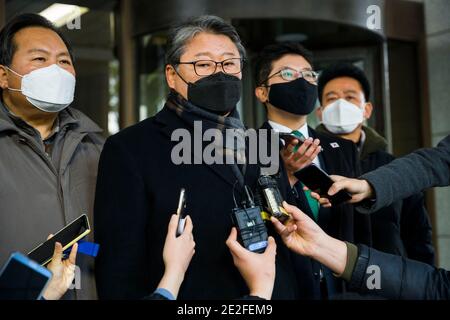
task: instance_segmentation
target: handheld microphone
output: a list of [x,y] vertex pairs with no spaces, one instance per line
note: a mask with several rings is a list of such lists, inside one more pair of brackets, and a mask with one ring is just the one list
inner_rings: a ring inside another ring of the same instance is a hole
[[279,190],[278,185],[276,180],[273,176],[263,175],[258,180],[258,184],[263,195],[265,200],[264,208],[273,216],[279,220],[283,223],[285,223],[290,219],[290,215],[284,208],[282,204],[283,203],[283,199]]

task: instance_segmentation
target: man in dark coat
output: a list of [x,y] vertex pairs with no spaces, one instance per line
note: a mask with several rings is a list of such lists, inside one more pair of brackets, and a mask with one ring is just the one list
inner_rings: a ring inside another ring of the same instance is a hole
[[[387,141],[374,130],[364,125],[363,121],[371,117],[373,107],[370,101],[370,85],[363,71],[352,64],[341,63],[330,67],[323,71],[319,79],[319,97],[322,106],[316,110],[322,124],[316,129],[321,132],[353,141],[358,148],[361,165],[362,173],[367,173],[394,160],[394,156],[386,152]],[[434,265],[434,250],[432,242],[432,229],[429,217],[425,208],[423,192],[419,192],[405,199],[397,201],[371,215],[373,247],[382,251],[403,256]]]
[[[236,109],[236,105],[240,97],[242,61],[245,56],[245,51],[234,28],[218,17],[202,16],[183,23],[174,29],[169,40],[166,59],[166,78],[171,91],[164,108],[155,116],[125,130],[107,140],[100,161],[95,207],[96,240],[102,248],[96,262],[97,287],[100,299],[139,299],[151,293],[165,270],[162,256],[166,227],[171,215],[176,211],[180,189],[185,187],[187,194],[187,212],[193,220],[196,245],[196,253],[185,276],[178,299],[234,299],[249,293],[234,263],[225,243],[232,227],[231,213],[236,204],[245,198],[244,186],[254,189],[261,172],[259,165],[239,162],[234,164],[206,163],[203,154],[201,137],[211,129],[219,129],[220,135],[226,129],[244,129]],[[275,285],[272,298],[277,299],[295,299],[297,295],[294,283],[295,279],[287,248],[282,245],[277,250]],[[223,154],[229,152],[237,158],[238,151],[247,149],[242,139],[231,148],[224,148]],[[183,149],[180,140],[190,146]]]
[[[287,143],[285,147],[281,152],[283,167],[284,180],[288,181],[290,189],[287,201],[298,206],[329,233],[340,239],[348,241],[355,241],[370,244],[370,218],[355,212],[352,205],[346,204],[331,209],[327,208],[320,208],[317,202],[309,196],[309,192],[304,192],[302,184],[295,178],[294,173],[312,162],[330,174],[337,174],[356,177],[359,173],[356,147],[350,142],[343,139],[328,136],[317,132],[307,125],[307,115],[313,111],[317,100],[317,73],[313,72],[310,52],[297,43],[287,43],[269,45],[261,51],[255,63],[255,80],[257,84],[255,94],[261,103],[265,105],[267,113],[268,121],[263,124],[262,129],[270,129],[280,133],[294,133],[300,140],[305,139],[304,144],[300,147]],[[298,278],[298,285],[301,298],[306,299],[316,299],[329,298],[344,291],[341,282],[337,282],[328,270],[317,263],[302,256],[294,255],[293,260]]]

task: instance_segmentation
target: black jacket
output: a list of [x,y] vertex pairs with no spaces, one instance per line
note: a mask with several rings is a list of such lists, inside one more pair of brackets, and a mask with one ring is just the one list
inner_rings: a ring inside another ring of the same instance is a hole
[[[347,241],[355,241],[371,245],[371,236],[370,219],[365,215],[356,212],[351,204],[345,204],[340,206],[331,208],[320,208],[318,224],[328,233],[337,238]],[[344,289],[341,281],[336,281],[329,271],[323,267],[317,262],[309,258],[294,254],[292,254],[292,259],[297,277],[300,299],[319,299],[343,292]],[[355,177],[359,174],[358,166],[357,151],[353,143],[347,141],[339,138],[330,137],[319,133],[309,127],[309,133],[311,137],[320,139],[323,150],[319,156],[321,164],[324,170],[330,174],[336,174]],[[295,205],[311,217],[313,216],[305,195],[303,191],[300,187],[294,187],[288,195],[287,202]],[[282,173],[282,179],[285,183],[289,184],[285,168],[281,165]],[[321,270],[328,274],[328,283],[321,282]],[[269,123],[265,122],[261,129],[272,129]]]
[[[229,165],[174,165],[171,159],[172,148],[179,142],[171,142],[171,133],[181,127],[193,132],[175,113],[166,107],[158,114],[111,137],[106,142],[100,161],[95,207],[95,239],[101,248],[96,263],[97,286],[100,299],[139,299],[150,294],[158,284],[164,272],[162,255],[169,219],[176,210],[180,188],[187,188],[187,211],[193,221],[196,250],[179,293],[179,299],[231,299],[248,294],[248,289],[233,263],[231,255],[225,243],[232,227],[231,212],[233,206],[233,189],[236,179]],[[270,230],[277,242],[276,275],[273,299],[297,299],[295,279],[288,249],[282,243],[281,239]],[[253,189],[260,174],[259,165],[248,165],[245,177],[246,183]]]
[[[363,245],[358,245],[358,259],[355,266],[349,286],[351,290],[355,290],[363,294],[368,294],[372,297],[377,296],[389,299],[422,300],[427,300],[450,299],[450,272],[442,269],[438,269],[427,264],[409,259],[399,256],[381,252]],[[373,286],[376,282],[378,275],[379,287]],[[368,282],[371,286],[367,286]]]
[[[388,206],[383,208],[370,215],[372,230],[372,247],[381,251],[393,254],[401,255],[405,257],[434,265],[434,249],[432,243],[432,227],[424,203],[424,197],[422,193],[417,193],[407,198],[395,202]],[[361,170],[363,174],[374,170],[393,161],[395,157],[385,151],[387,147],[387,141],[372,129],[364,126],[365,141],[360,151],[360,158]],[[316,129],[322,132],[328,132],[322,124]]]

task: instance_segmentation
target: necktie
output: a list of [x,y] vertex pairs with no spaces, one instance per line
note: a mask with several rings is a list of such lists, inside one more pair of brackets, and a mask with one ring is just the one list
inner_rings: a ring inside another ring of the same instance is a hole
[[[318,217],[320,208],[318,201],[311,196],[311,192],[312,191],[308,190],[304,192],[309,206],[313,214],[315,220],[318,221]],[[303,134],[299,131],[295,130],[291,132],[293,134],[300,139],[304,139],[305,138]],[[300,143],[294,148],[293,153],[297,152],[299,147],[300,147],[301,143]],[[304,184],[300,182],[300,187],[303,191]]]

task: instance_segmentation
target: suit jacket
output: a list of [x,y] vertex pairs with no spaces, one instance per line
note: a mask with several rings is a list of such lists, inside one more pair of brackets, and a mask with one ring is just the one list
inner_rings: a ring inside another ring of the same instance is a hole
[[[179,299],[233,299],[248,294],[248,289],[233,263],[231,255],[225,243],[232,226],[231,211],[234,207],[233,190],[236,179],[229,165],[182,164],[176,166],[171,159],[172,148],[178,143],[171,141],[171,134],[175,129],[182,128],[192,131],[174,112],[166,107],[156,115],[109,138],[101,155],[95,205],[95,237],[101,248],[96,263],[97,287],[100,299],[139,299],[152,293],[163,275],[164,267],[162,255],[169,219],[176,210],[180,188],[187,188],[187,212],[193,220],[196,250],[179,293]],[[297,299],[295,279],[288,249],[282,243],[281,239],[275,234],[278,245],[276,263],[277,272],[273,294],[274,299]],[[248,165],[245,176],[245,183],[253,189],[260,174],[259,165]]]
[[[330,235],[345,241],[356,241],[371,245],[371,230],[369,217],[355,212],[352,205],[344,204],[337,207],[329,208],[320,208],[318,224]],[[296,273],[300,299],[313,300],[322,299],[344,291],[343,282],[333,278],[330,271],[312,259],[291,253],[294,267]],[[309,127],[309,137],[320,139],[323,150],[319,156],[322,167],[327,173],[353,177],[359,175],[359,163],[357,150],[354,144],[343,139],[331,137],[318,133]],[[281,185],[287,184],[289,191],[286,198],[287,202],[297,206],[313,219],[313,215],[303,191],[299,184],[292,188],[290,187],[285,166],[280,166]],[[266,121],[261,128],[266,129],[273,129]],[[328,280],[321,282],[322,273]]]

